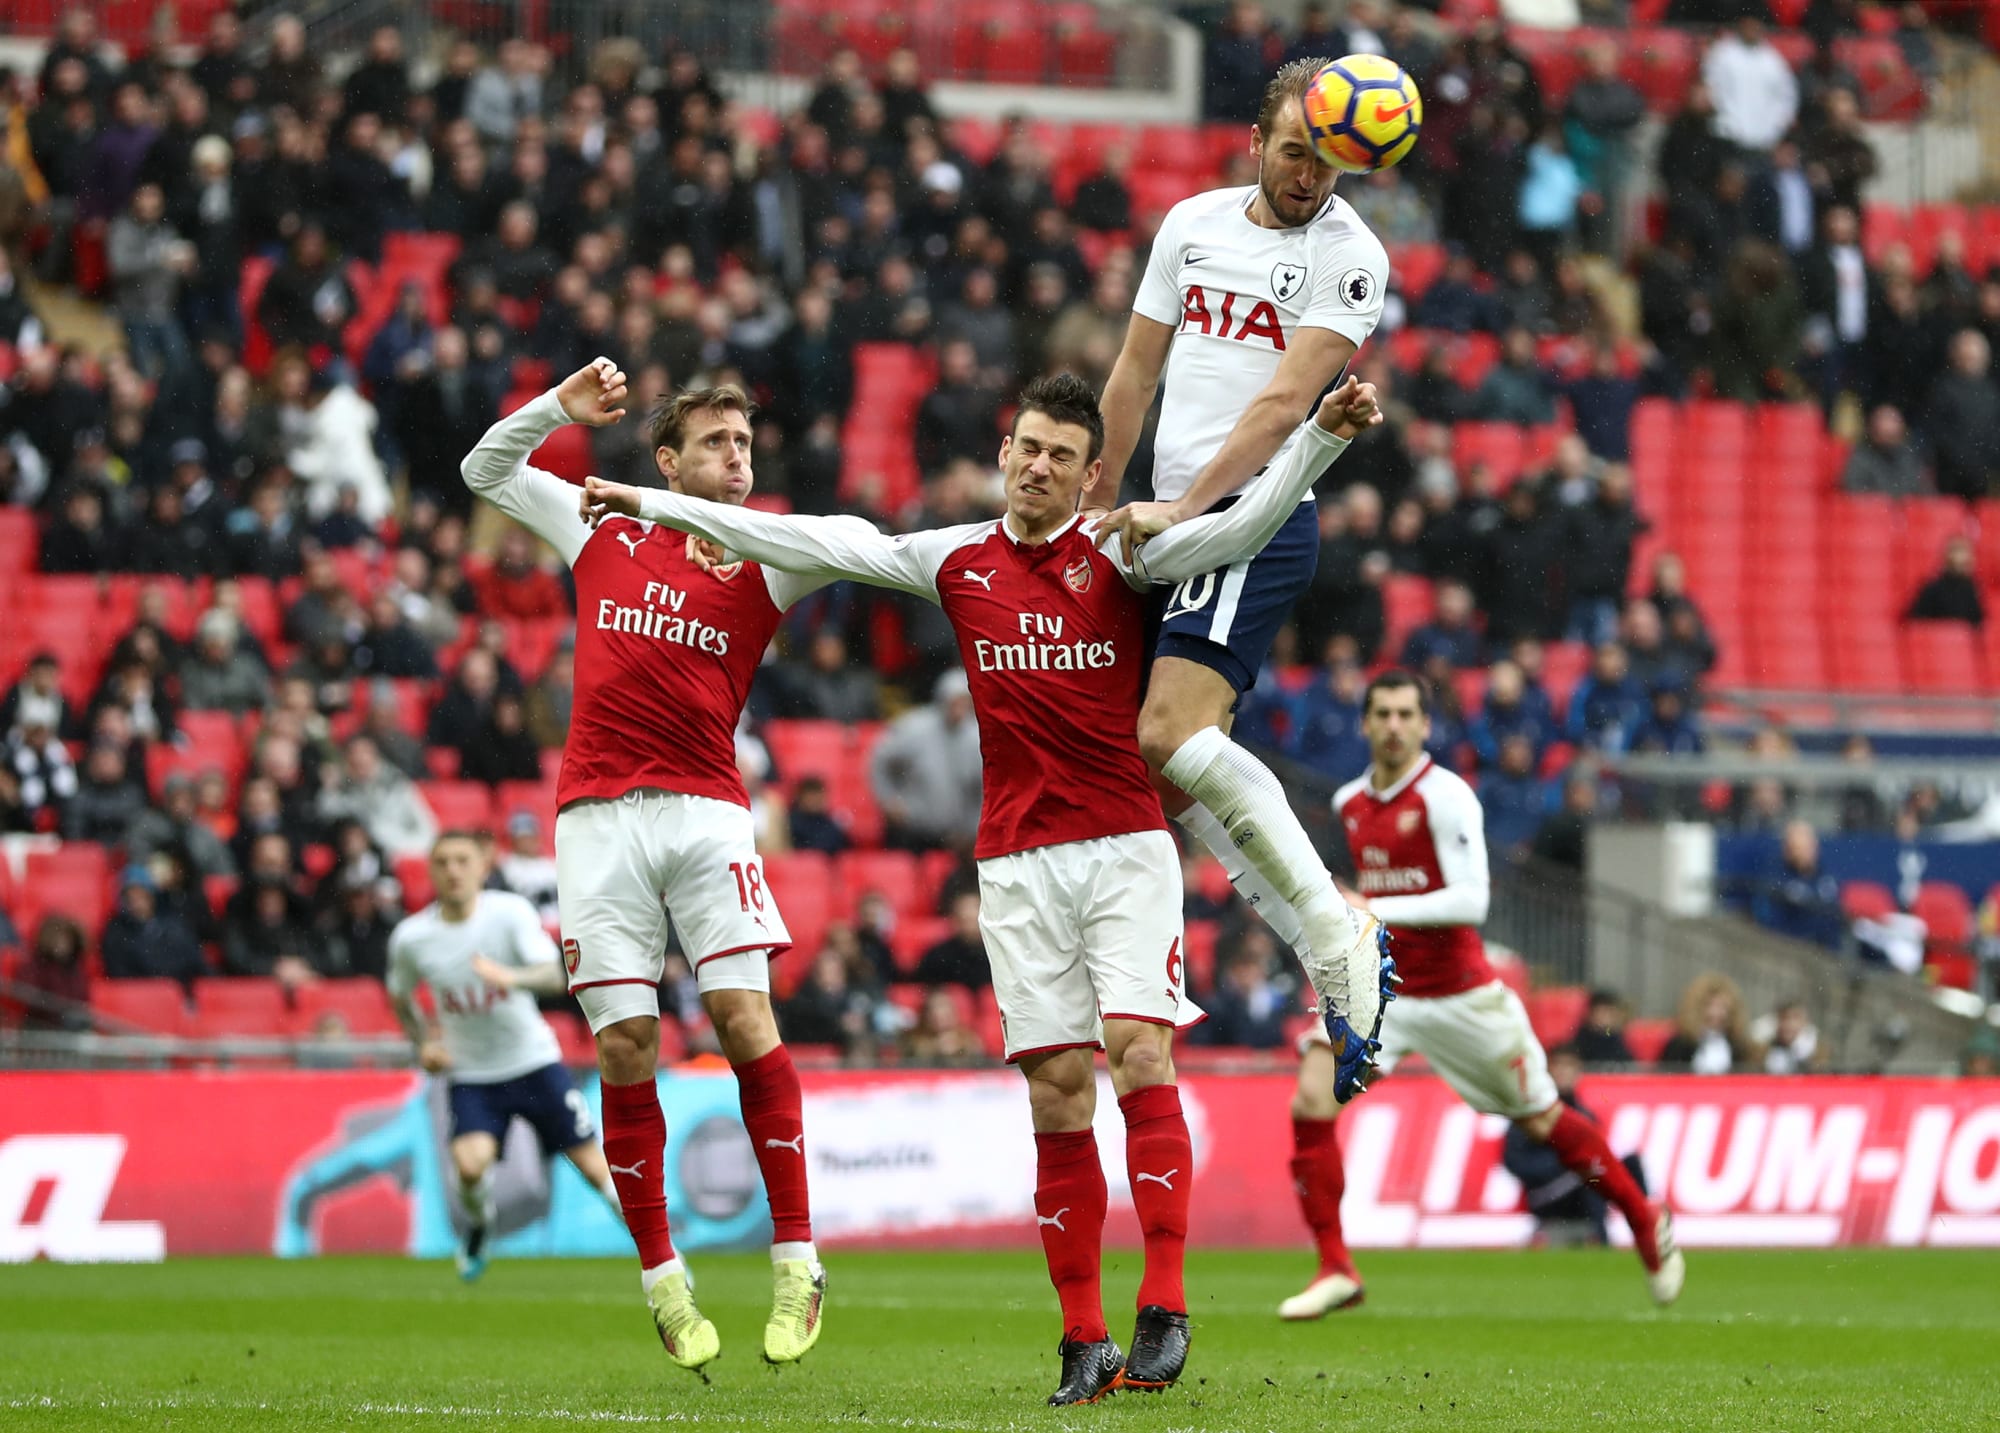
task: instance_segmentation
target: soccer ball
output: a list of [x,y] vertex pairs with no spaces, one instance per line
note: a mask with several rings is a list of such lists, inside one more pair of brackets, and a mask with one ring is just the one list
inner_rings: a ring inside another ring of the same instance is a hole
[[1312,80],[1303,94],[1303,111],[1308,133],[1322,161],[1344,172],[1362,173],[1393,166],[1409,154],[1417,140],[1422,121],[1422,100],[1413,79],[1391,59],[1373,54],[1354,54],[1329,62]]

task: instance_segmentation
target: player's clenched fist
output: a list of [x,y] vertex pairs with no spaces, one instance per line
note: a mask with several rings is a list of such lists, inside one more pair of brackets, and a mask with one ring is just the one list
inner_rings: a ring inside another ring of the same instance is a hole
[[595,427],[607,426],[620,420],[626,415],[621,405],[628,394],[627,378],[614,361],[606,357],[599,357],[564,380],[557,389],[558,400],[565,414],[572,422]]
[[594,528],[606,517],[621,515],[632,518],[640,517],[640,491],[628,485],[613,483],[593,476],[586,478],[580,502],[580,515],[585,523]]
[[1378,406],[1376,387],[1350,376],[1322,400],[1314,419],[1324,429],[1343,439],[1351,440],[1367,428],[1384,421],[1384,416]]

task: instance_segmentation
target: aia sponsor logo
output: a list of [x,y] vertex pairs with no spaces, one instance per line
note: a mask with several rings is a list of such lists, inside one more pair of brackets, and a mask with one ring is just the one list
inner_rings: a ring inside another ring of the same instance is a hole
[[1078,558],[1066,567],[1063,574],[1066,585],[1072,590],[1080,594],[1086,593],[1090,590],[1093,579],[1093,569],[1088,556]]
[[1206,289],[1199,285],[1189,285],[1184,295],[1183,315],[1178,333],[1198,332],[1207,336],[1243,342],[1262,341],[1278,352],[1286,350],[1285,336],[1275,308],[1269,300],[1253,299],[1227,291]]

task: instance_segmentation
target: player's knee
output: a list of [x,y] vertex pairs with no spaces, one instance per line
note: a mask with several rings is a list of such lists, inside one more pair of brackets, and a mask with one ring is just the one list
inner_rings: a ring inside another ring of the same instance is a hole
[[1182,713],[1165,704],[1148,703],[1141,711],[1137,728],[1137,735],[1141,753],[1152,770],[1159,771],[1199,727],[1192,726]]
[[1037,1133],[1088,1128],[1095,1114],[1095,1075],[1093,1065],[1086,1052],[1063,1051],[1023,1062],[1021,1069],[1028,1082],[1029,1098],[1034,1127]]
[[1340,1107],[1334,1095],[1335,1066],[1330,1052],[1318,1045],[1309,1045],[1302,1057],[1291,1105],[1292,1116],[1296,1119],[1331,1119],[1338,1115]]
[[634,1084],[652,1078],[656,1072],[659,1043],[659,1020],[652,1017],[637,1017],[609,1024],[597,1032],[596,1039],[600,1074],[608,1084]]
[[1171,1033],[1164,1026],[1142,1025],[1139,1030],[1115,1049],[1107,1038],[1107,1057],[1116,1090],[1121,1096],[1134,1090],[1173,1082],[1175,1076],[1171,1056]]
[[451,1153],[456,1173],[462,1184],[473,1184],[482,1179],[493,1162],[494,1151],[486,1147],[483,1142],[461,1142],[453,1145]]
[[1516,1120],[1515,1125],[1531,1139],[1539,1143],[1547,1142],[1558,1123],[1563,1106],[1559,1103],[1541,1113]]
[[732,1064],[741,1064],[761,1057],[780,1042],[768,997],[758,992],[742,990],[712,991],[703,998],[704,1007],[723,1053]]

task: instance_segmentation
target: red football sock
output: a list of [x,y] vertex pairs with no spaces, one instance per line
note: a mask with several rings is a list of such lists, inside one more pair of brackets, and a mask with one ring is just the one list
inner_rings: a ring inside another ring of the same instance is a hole
[[788,1049],[782,1044],[759,1058],[733,1067],[738,1080],[743,1119],[765,1183],[772,1216],[774,1243],[812,1241],[806,1162],[803,1149],[802,1095],[800,1081]]
[[1119,1099],[1127,1128],[1126,1148],[1128,1177],[1144,1240],[1144,1268],[1136,1302],[1139,1308],[1156,1305],[1173,1312],[1186,1313],[1183,1273],[1193,1173],[1192,1146],[1176,1086],[1154,1085],[1132,1091]]
[[638,1248],[643,1269],[652,1269],[675,1258],[669,1234],[663,1170],[667,1129],[653,1078],[634,1085],[601,1085],[604,1127],[603,1147],[627,1226]]
[[1108,1337],[1101,1296],[1101,1249],[1108,1194],[1093,1131],[1037,1133],[1038,1176],[1035,1200],[1039,1229],[1052,1282],[1059,1296],[1066,1338],[1079,1342],[1098,1342]]
[[1321,1278],[1334,1272],[1359,1281],[1359,1275],[1342,1236],[1340,1206],[1344,1191],[1344,1168],[1334,1119],[1293,1118],[1295,1153],[1290,1165],[1294,1184],[1304,1219],[1315,1237]]
[[1656,1212],[1623,1163],[1612,1152],[1596,1124],[1565,1105],[1546,1143],[1564,1164],[1622,1212],[1650,1269],[1658,1264],[1655,1239]]

